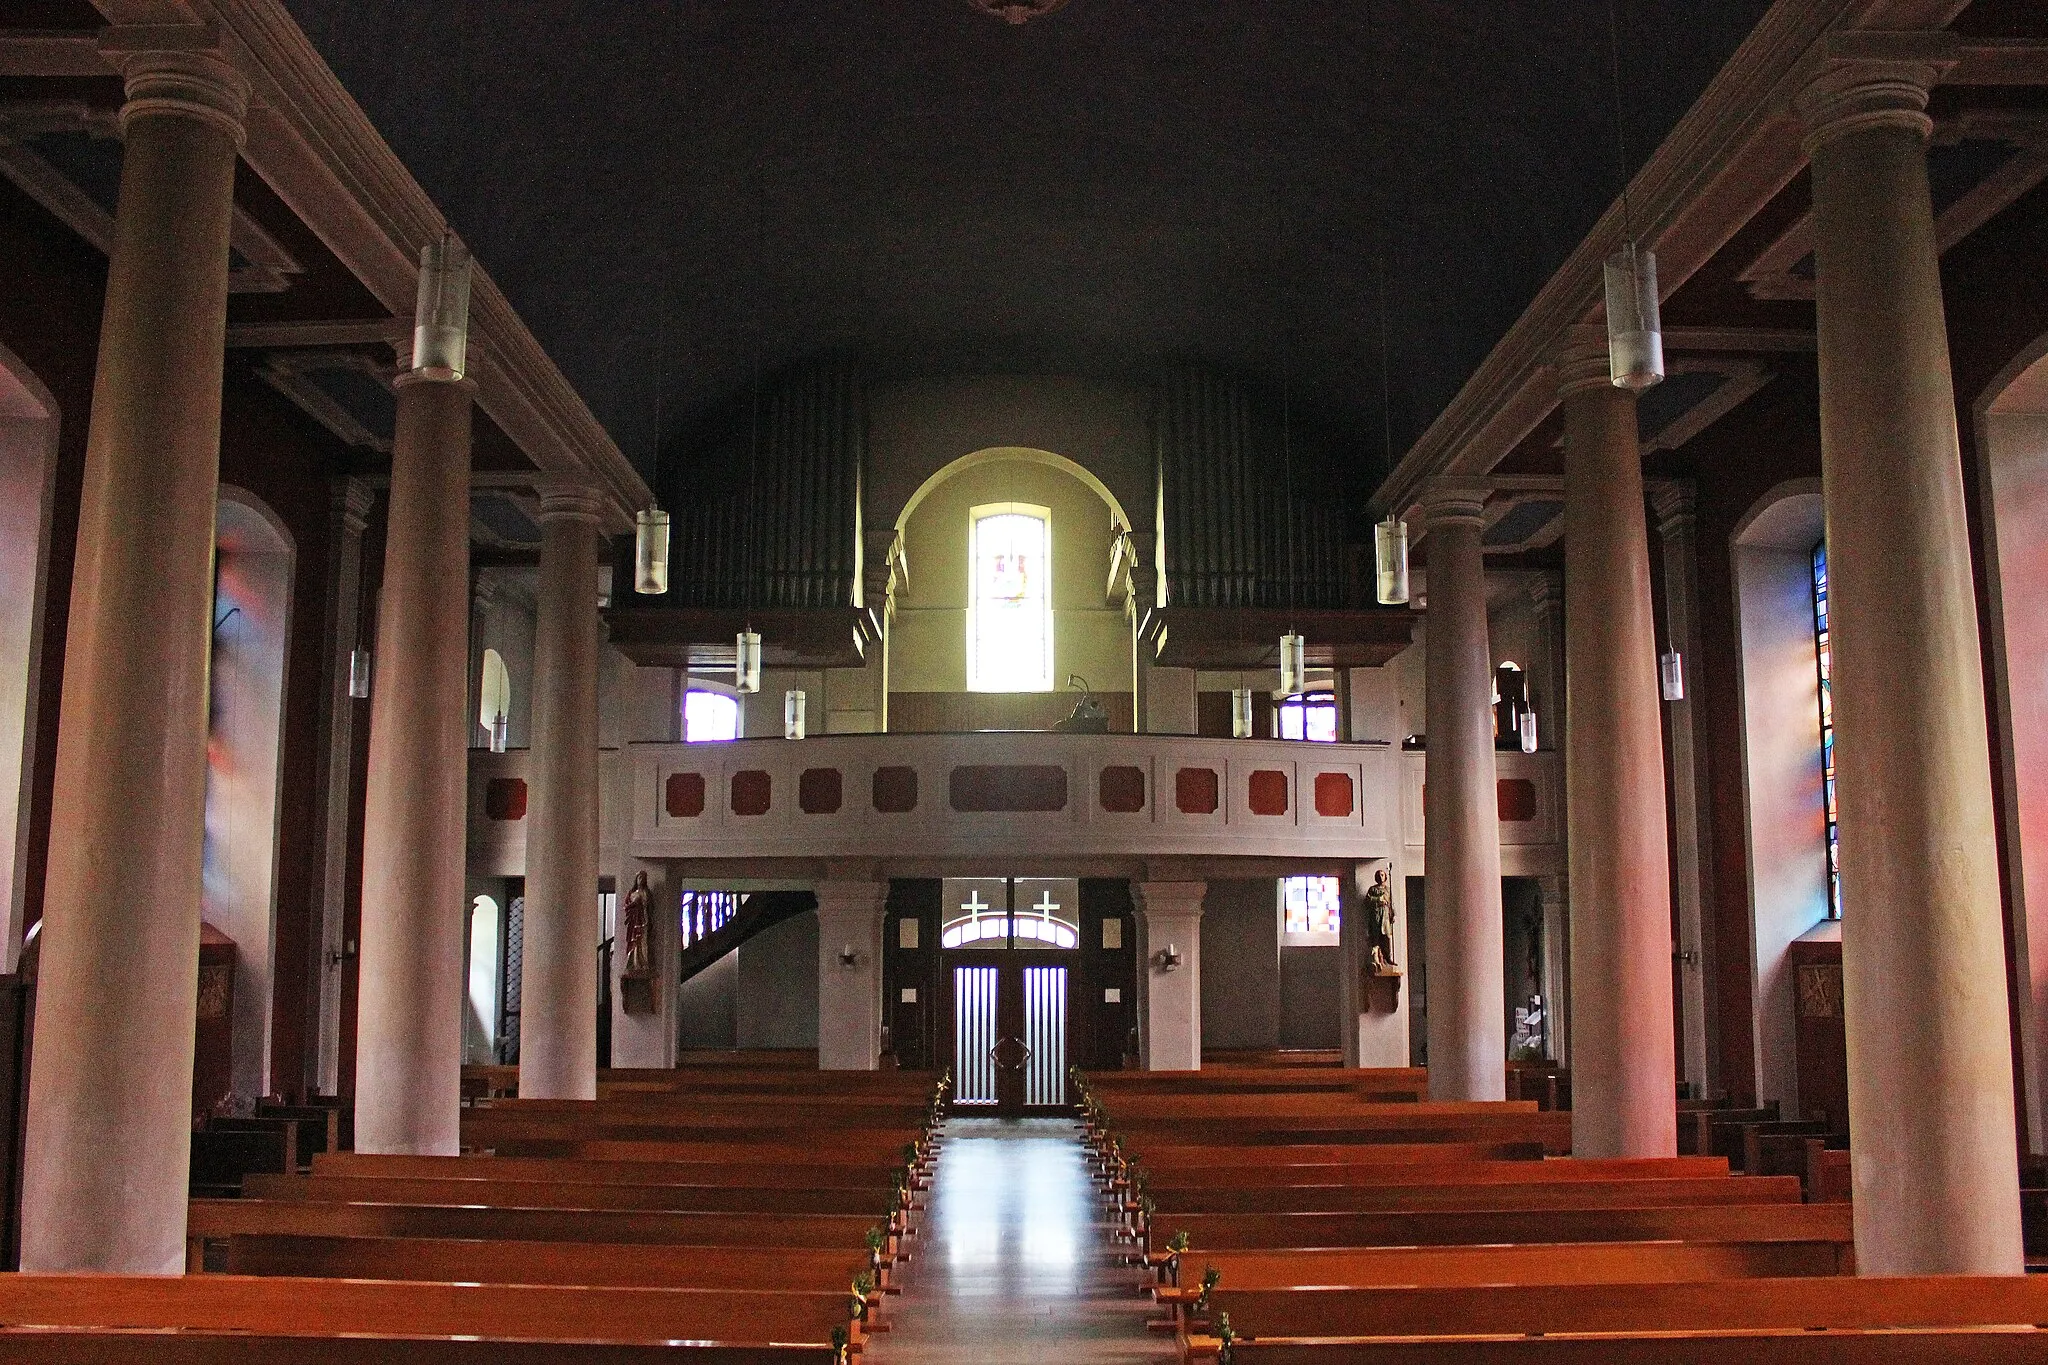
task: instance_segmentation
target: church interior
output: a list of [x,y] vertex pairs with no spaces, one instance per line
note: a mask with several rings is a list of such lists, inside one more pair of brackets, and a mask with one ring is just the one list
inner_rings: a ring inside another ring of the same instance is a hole
[[0,25],[0,1362],[1123,1363],[1462,1365],[2002,1365],[2048,1359],[2048,10],[2037,0],[1352,0],[677,0],[417,6],[386,0],[7,0]]

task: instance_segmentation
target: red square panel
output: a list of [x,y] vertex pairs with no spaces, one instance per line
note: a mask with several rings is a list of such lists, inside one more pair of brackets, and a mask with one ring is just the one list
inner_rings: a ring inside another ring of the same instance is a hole
[[489,779],[485,792],[485,813],[490,820],[511,822],[522,820],[527,813],[528,791],[527,783],[520,777]]
[[1248,789],[1248,802],[1252,814],[1263,816],[1285,816],[1289,809],[1288,779],[1285,772],[1278,770],[1256,770],[1250,774]]
[[771,804],[772,780],[770,774],[762,770],[742,770],[731,777],[731,808],[734,814],[742,816],[758,816],[767,813]]
[[1145,772],[1136,766],[1118,765],[1102,768],[1098,780],[1098,798],[1101,809],[1109,813],[1139,813],[1145,809]]
[[874,810],[881,813],[909,813],[916,809],[919,798],[918,776],[915,769],[907,766],[885,766],[876,769],[872,783],[872,798]]
[[1184,767],[1176,771],[1176,807],[1184,815],[1210,815],[1216,812],[1220,803],[1220,784],[1217,771],[1207,768]]
[[813,768],[802,771],[799,781],[799,807],[806,814],[834,814],[841,809],[843,784],[841,770],[834,768]]
[[1315,813],[1324,818],[1345,818],[1353,814],[1355,799],[1353,779],[1347,772],[1323,772],[1316,775],[1314,786]]
[[680,772],[669,774],[665,784],[665,810],[671,818],[692,818],[700,816],[705,809],[706,785],[703,774],[692,772]]
[[1521,778],[1510,778],[1497,781],[1497,809],[1499,821],[1509,823],[1522,823],[1534,820],[1537,812],[1537,798],[1534,782]]

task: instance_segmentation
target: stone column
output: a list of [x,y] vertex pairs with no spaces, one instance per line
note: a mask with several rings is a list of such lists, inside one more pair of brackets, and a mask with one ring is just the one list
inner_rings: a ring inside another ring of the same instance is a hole
[[887,883],[869,880],[827,880],[817,886],[819,993],[818,997],[819,1069],[824,1070],[874,1070],[879,1067],[882,1041],[882,935]]
[[1506,1045],[1501,874],[1487,595],[1481,545],[1485,491],[1472,481],[1440,480],[1425,488],[1422,499],[1429,572],[1426,637],[1425,866],[1426,962],[1429,1089],[1433,1100],[1499,1100],[1505,1097]]
[[1558,362],[1565,421],[1565,649],[1568,873],[1572,894],[1573,1153],[1590,1157],[1663,1157],[1676,1152],[1675,1061],[1672,1020],[1670,883],[1660,703],[1635,396],[1610,381],[1604,337],[1570,347]]
[[314,889],[321,923],[316,966],[315,1075],[310,1079],[321,1093],[336,1094],[339,1085],[341,980],[346,938],[348,856],[353,813],[352,776],[357,700],[349,695],[350,656],[360,646],[362,538],[373,502],[372,490],[358,479],[338,479],[333,496],[332,547],[328,598],[327,685],[318,773],[322,851]]
[[1569,1021],[1570,981],[1570,931],[1569,906],[1561,876],[1547,875],[1538,878],[1542,909],[1545,960],[1544,1001],[1549,1059],[1569,1069],[1571,1057]]
[[356,1149],[369,1153],[454,1154],[459,1150],[459,1099],[466,956],[463,942],[466,790],[469,476],[473,381],[438,382],[407,372],[398,381],[397,412],[384,573],[378,610],[365,819],[358,1023]]
[[1707,1007],[1706,983],[1711,975],[1711,922],[1706,909],[1712,902],[1711,829],[1705,765],[1697,759],[1694,719],[1704,678],[1699,632],[1695,497],[1691,484],[1664,481],[1649,491],[1662,549],[1667,646],[1680,652],[1684,671],[1684,697],[1665,706],[1669,720],[1673,879],[1680,957],[1681,1074],[1698,1096],[1713,1093],[1709,1064],[1713,1019]]
[[1547,571],[1533,576],[1528,583],[1527,594],[1538,636],[1539,655],[1530,664],[1528,682],[1537,717],[1539,747],[1558,748],[1566,729],[1565,689],[1562,683],[1562,587],[1560,579]]
[[1800,101],[1812,167],[1824,494],[1829,552],[1850,1112],[1858,1269],[1864,1274],[2021,1273],[2012,1061],[1983,679],[1951,374],[1926,161],[1928,89],[1953,54],[1952,35],[1838,34],[1822,72]]
[[543,537],[538,588],[531,757],[532,799],[528,830],[521,1007],[520,1096],[535,1098],[595,1099],[596,1093],[596,1041],[599,847],[598,712],[599,620],[597,602],[598,545],[603,504],[596,491],[577,486],[542,486],[539,514]]
[[[110,30],[102,50],[126,77],[122,127],[126,142],[87,441],[57,746],[24,1177],[22,1268],[31,1270],[177,1273],[183,1268],[208,736],[208,667],[231,194],[248,95],[245,80],[214,52],[126,49],[122,30]],[[144,31],[158,47],[173,30]]]
[[[1142,1067],[1149,1071],[1201,1069],[1201,1034],[1200,926],[1207,883],[1180,881],[1147,881],[1133,883],[1140,979],[1139,1023]],[[1167,966],[1169,948],[1178,958],[1177,965]]]

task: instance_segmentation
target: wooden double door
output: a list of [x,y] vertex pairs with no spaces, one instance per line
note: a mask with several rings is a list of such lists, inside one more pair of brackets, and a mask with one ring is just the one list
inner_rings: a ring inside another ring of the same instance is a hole
[[998,950],[948,951],[945,962],[956,1112],[1013,1116],[1065,1113],[1069,1106],[1067,1070],[1078,953],[1069,951]]

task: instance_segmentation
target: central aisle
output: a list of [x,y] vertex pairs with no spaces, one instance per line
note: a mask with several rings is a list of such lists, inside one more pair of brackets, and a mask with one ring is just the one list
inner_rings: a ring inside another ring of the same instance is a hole
[[1142,1290],[1147,1274],[1116,1260],[1106,1211],[1084,1165],[1078,1125],[1063,1119],[955,1119],[944,1125],[944,1138],[902,1294],[891,1298],[884,1311],[893,1329],[872,1339],[867,1355],[880,1365],[955,1365],[962,1362],[1029,1365],[1171,1361],[1177,1358],[1171,1333],[1148,1331],[1144,1322],[1157,1311]]

